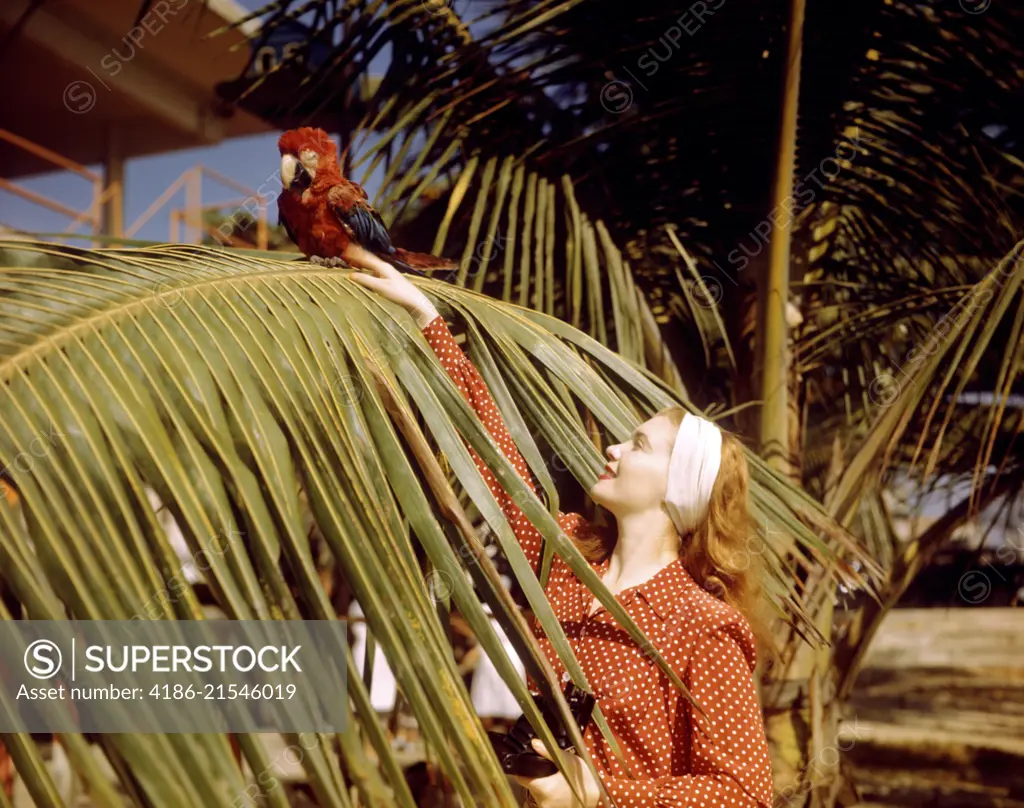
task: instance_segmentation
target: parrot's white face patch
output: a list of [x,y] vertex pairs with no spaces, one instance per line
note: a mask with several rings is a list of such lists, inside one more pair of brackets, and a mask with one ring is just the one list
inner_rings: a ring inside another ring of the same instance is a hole
[[305,168],[311,177],[315,177],[319,157],[317,153],[310,149],[303,149],[300,153],[299,158]]
[[309,187],[312,180],[315,176],[318,159],[316,154],[310,150],[306,149],[297,157],[291,154],[282,155],[281,170],[281,179],[284,189],[303,190]]

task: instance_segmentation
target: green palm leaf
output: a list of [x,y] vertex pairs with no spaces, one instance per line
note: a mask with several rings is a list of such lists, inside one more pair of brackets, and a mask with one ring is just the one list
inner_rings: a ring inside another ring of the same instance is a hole
[[[178,561],[146,495],[152,489],[173,514],[192,552],[209,559],[208,583],[219,607],[232,619],[335,619],[311,555],[304,522],[310,514],[364,610],[368,624],[442,769],[464,801],[512,806],[512,795],[468,699],[421,565],[422,556],[451,589],[451,597],[535,723],[541,718],[497,640],[479,600],[488,600],[533,676],[553,695],[561,691],[550,666],[506,593],[434,455],[443,451],[459,485],[495,532],[536,615],[575,679],[586,684],[580,668],[518,544],[470,457],[464,439],[482,456],[546,539],[640,643],[646,639],[559,529],[552,514],[559,501],[539,445],[548,445],[587,486],[601,469],[601,455],[588,439],[579,407],[587,409],[612,439],[620,440],[647,414],[678,399],[663,381],[556,318],[436,281],[418,282],[470,336],[469,347],[547,495],[549,506],[530,492],[461,396],[405,313],[346,280],[350,270],[331,270],[240,251],[175,246],[97,251],[14,242],[0,244],[0,371],[6,386],[0,401],[0,457],[18,505],[0,507],[4,581],[33,618],[127,619],[145,609],[160,619],[195,619],[203,613],[193,591],[153,607],[153,599],[178,572]],[[116,772],[132,771],[130,787],[155,805],[230,805],[245,785],[223,737],[179,735],[100,736]],[[406,805],[412,802],[349,653],[352,723],[336,738],[322,737],[301,763],[321,805],[346,806],[354,801]],[[857,583],[851,564],[870,562],[821,508],[751,456],[754,511],[786,536],[784,545],[769,539],[768,551],[781,557],[793,543],[818,560],[835,580]],[[778,612],[797,625],[808,622],[789,572],[775,563],[773,586]],[[47,782],[23,738],[6,737],[40,804],[51,804]],[[240,748],[255,773],[269,764],[256,737],[240,736]],[[94,782],[79,740],[66,739],[76,765]],[[274,804],[286,804],[277,781],[265,786]],[[364,739],[382,763],[374,768],[363,749]]]

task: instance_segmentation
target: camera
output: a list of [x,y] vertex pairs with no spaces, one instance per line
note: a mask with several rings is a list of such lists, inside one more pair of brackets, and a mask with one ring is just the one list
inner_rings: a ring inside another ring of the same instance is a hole
[[[531,741],[537,735],[524,714],[520,716],[507,734],[488,732],[489,739],[505,773],[530,777],[539,777],[553,774],[558,770],[555,764],[532,750]],[[585,730],[591,719],[596,698],[569,681],[563,692],[571,713],[581,732]],[[566,728],[556,710],[540,693],[532,696],[548,726],[553,732],[559,748],[568,749],[573,745]]]

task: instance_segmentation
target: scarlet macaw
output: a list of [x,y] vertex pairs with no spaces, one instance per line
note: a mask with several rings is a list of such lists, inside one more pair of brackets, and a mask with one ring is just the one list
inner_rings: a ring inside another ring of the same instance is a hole
[[339,165],[336,146],[323,129],[304,127],[285,132],[277,142],[282,157],[281,170],[282,190],[278,197],[279,220],[298,247],[314,263],[335,266],[354,245],[364,248],[401,270],[423,276],[423,269],[451,269],[457,265],[449,260],[426,254],[412,252],[393,246],[385,225],[378,212],[369,204],[367,194],[361,186],[342,177]]

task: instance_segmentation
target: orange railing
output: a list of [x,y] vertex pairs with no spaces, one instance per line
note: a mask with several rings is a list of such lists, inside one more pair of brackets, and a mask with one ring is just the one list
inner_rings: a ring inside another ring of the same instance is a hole
[[92,183],[92,201],[86,209],[79,211],[65,205],[49,197],[21,187],[5,179],[0,178],[0,189],[38,205],[69,217],[72,220],[64,232],[71,234],[84,222],[89,222],[93,235],[98,235],[102,229],[102,208],[108,201],[115,200],[115,204],[121,200],[120,184],[116,182],[109,184],[105,189],[102,176],[75,162],[55,152],[0,127],[0,139],[5,141],[57,167],[73,173]]
[[[132,236],[180,191],[184,190],[185,206],[170,210],[170,228],[169,237],[171,242],[200,243],[203,236],[208,234],[220,242],[248,248],[251,244],[206,223],[203,214],[212,211],[231,211],[232,215],[243,212],[248,213],[256,222],[256,248],[265,250],[268,246],[267,204],[270,197],[261,195],[215,170],[201,165],[196,165],[184,171],[139,217],[125,233],[126,237]],[[243,195],[239,198],[206,204],[202,204],[202,184],[205,177]],[[244,220],[239,216],[238,221]]]
[[[184,191],[185,205],[169,210],[169,239],[173,242],[200,243],[205,235],[210,235],[219,242],[242,247],[252,247],[251,242],[237,237],[235,233],[207,224],[205,214],[212,211],[230,211],[227,221],[248,222],[243,212],[256,222],[255,242],[257,248],[266,250],[268,246],[267,204],[270,198],[260,194],[213,169],[198,164],[181,173],[123,233],[124,238],[131,238],[180,191]],[[0,189],[33,203],[69,217],[71,221],[64,232],[70,234],[84,223],[90,224],[92,235],[100,235],[104,229],[103,208],[109,202],[112,208],[108,235],[120,237],[121,208],[123,197],[121,183],[114,181],[105,186],[102,176],[66,157],[7,130],[0,129],[0,138],[56,167],[73,173],[92,183],[92,201],[85,210],[78,211],[56,200],[0,178]],[[207,204],[202,203],[203,177],[242,195],[238,198]]]

